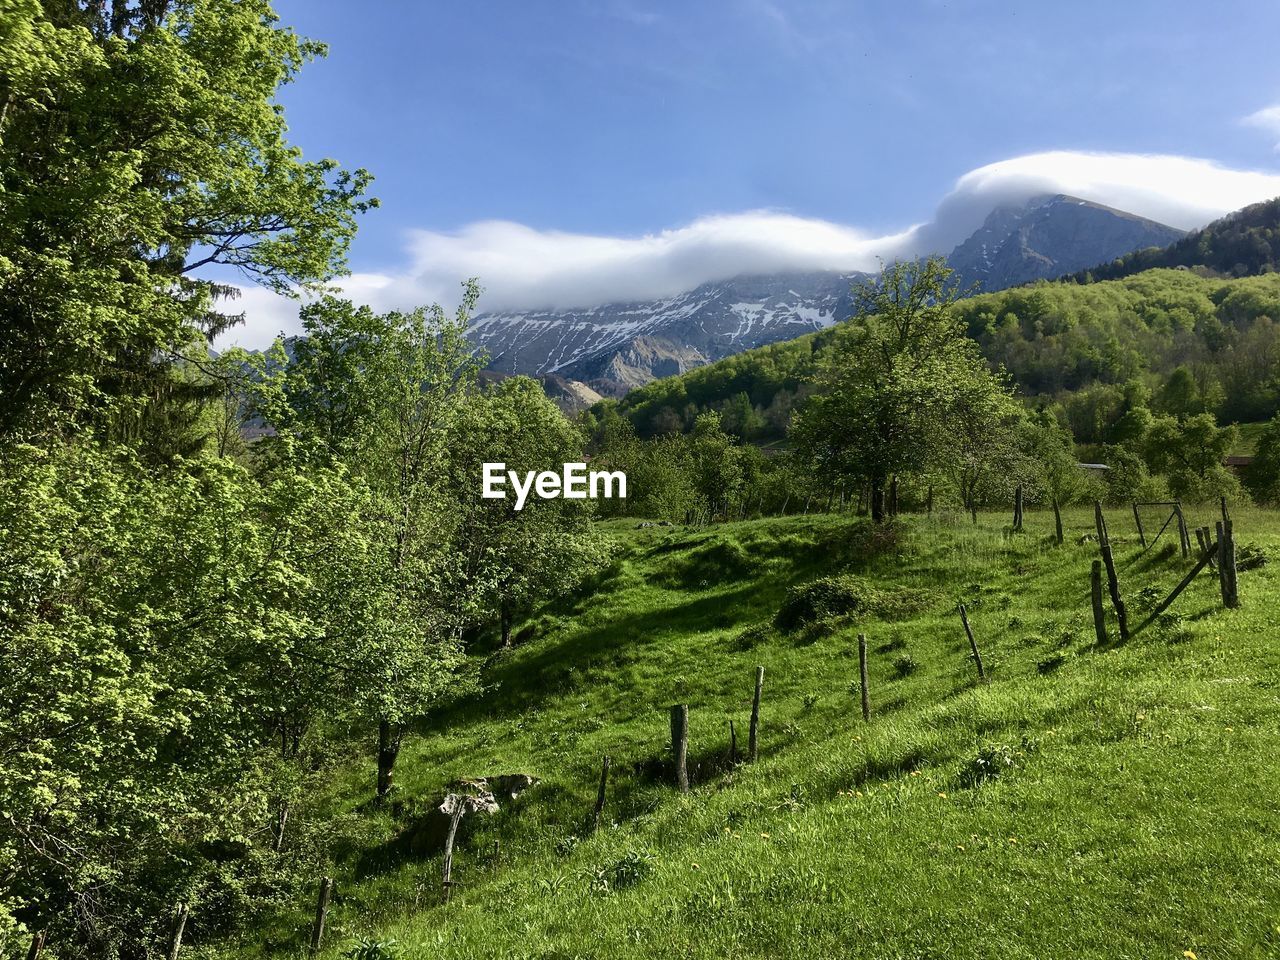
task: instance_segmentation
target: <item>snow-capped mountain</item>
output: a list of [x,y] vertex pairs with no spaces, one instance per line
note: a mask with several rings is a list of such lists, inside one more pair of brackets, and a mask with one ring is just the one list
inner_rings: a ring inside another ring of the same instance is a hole
[[[489,355],[489,369],[501,374],[524,374],[582,384],[601,394],[618,396],[655,378],[678,374],[737,352],[811,332],[847,318],[852,310],[851,284],[865,275],[817,272],[743,277],[707,284],[674,297],[647,302],[610,304],[579,310],[486,313],[475,317],[468,336]],[[1103,264],[1139,248],[1168,245],[1183,236],[1183,231],[1078,198],[1059,195],[1038,197],[992,210],[982,227],[953,250],[948,258],[962,282],[992,291]]]
[[736,352],[821,329],[849,315],[851,284],[858,274],[806,273],[740,278],[704,285],[681,295],[653,302],[612,304],[582,310],[482,314],[474,320],[468,335],[489,355],[489,368],[500,373],[522,373],[542,377],[550,375],[584,382],[605,395],[619,395],[654,378],[677,374]]

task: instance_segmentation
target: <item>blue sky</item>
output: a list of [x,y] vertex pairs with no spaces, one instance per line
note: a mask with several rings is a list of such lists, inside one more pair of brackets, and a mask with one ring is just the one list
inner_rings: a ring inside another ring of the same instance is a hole
[[[1265,2],[835,2],[831,0],[600,0],[451,2],[278,0],[282,21],[331,46],[329,58],[309,66],[282,97],[295,142],[311,157],[326,156],[373,171],[383,208],[366,217],[352,251],[355,293],[398,289],[439,261],[445,278],[474,264],[483,275],[524,256],[574,258],[552,241],[561,234],[638,239],[684,228],[700,220],[762,210],[847,227],[859,236],[882,237],[930,220],[964,174],[1002,160],[1059,151],[1053,174],[1072,184],[1071,154],[1083,151],[1208,159],[1229,170],[1280,174],[1280,100],[1280,4]],[[1207,199],[1183,218],[1195,219],[1272,185],[1270,177]],[[533,276],[498,298],[508,305],[542,290]],[[504,221],[502,236],[467,235],[476,224]],[[1196,178],[1171,180],[1165,192],[1196,193]],[[409,286],[400,296],[434,293],[436,281]],[[1129,193],[1099,189],[1102,202],[1128,201]],[[768,220],[741,227],[768,235],[777,225]],[[548,291],[547,304],[574,294]],[[1158,203],[1136,212],[1167,213]],[[1130,170],[1126,182],[1150,179]]]

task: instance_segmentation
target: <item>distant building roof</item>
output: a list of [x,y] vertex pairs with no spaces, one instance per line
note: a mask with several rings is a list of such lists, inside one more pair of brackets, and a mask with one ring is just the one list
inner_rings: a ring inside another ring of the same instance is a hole
[[1106,471],[1111,469],[1109,465],[1098,463],[1089,463],[1081,462],[1077,464],[1080,468],[1087,470],[1093,470]]
[[1254,455],[1227,455],[1223,461],[1223,465],[1231,467],[1242,467],[1251,465],[1254,460]]

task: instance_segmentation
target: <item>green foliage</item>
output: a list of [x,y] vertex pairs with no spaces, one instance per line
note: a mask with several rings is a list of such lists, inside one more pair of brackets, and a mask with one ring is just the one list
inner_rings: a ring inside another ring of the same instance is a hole
[[[1101,284],[1046,283],[963,299],[951,309],[992,367],[1003,368],[1022,397],[1043,397],[1060,405],[1078,443],[1129,442],[1125,414],[1150,403],[1146,378],[1157,388],[1181,366],[1192,372],[1196,387],[1194,402],[1229,423],[1268,419],[1280,410],[1280,381],[1275,374],[1280,348],[1280,277],[1271,275],[1224,280],[1180,270],[1156,269]],[[783,438],[790,413],[804,406],[812,380],[843,328],[837,328],[748,351],[673,378],[665,378],[632,392],[615,406],[644,436],[661,412],[670,412],[676,428],[688,430],[699,412],[720,409],[742,392],[766,421],[751,439],[766,440]],[[1135,386],[1148,396],[1134,396]]]
[[781,630],[792,630],[810,623],[870,613],[883,605],[884,600],[880,591],[865,580],[849,573],[820,578],[789,589],[784,603],[777,614],[776,623]]
[[1272,505],[1280,504],[1280,414],[1276,415],[1265,427],[1258,439],[1253,461],[1245,473],[1245,481],[1250,493],[1257,502]]
[[819,478],[869,487],[873,520],[884,517],[886,486],[893,476],[918,476],[932,469],[956,470],[968,505],[987,470],[1002,474],[1000,463],[1017,409],[1004,383],[989,370],[951,313],[959,291],[948,284],[951,272],[937,260],[894,265],[859,291],[859,314],[852,323],[841,330],[815,378],[817,391],[796,418],[790,435],[798,455]]
[[1170,491],[1176,496],[1191,502],[1211,501],[1221,496],[1237,499],[1241,494],[1240,486],[1233,475],[1223,466],[1223,459],[1236,441],[1236,427],[1219,428],[1211,414],[1203,413],[1178,420],[1168,416],[1155,420],[1145,440],[1147,460],[1156,471],[1167,475]]
[[345,253],[358,215],[374,203],[364,196],[371,178],[363,171],[344,171],[332,160],[307,161],[288,141],[276,91],[324,49],[280,26],[267,0],[181,0],[165,4],[38,3],[34,0],[5,0],[0,10],[0,193],[0,331],[0,436],[32,437],[90,418],[112,436],[132,437],[144,424],[157,384],[169,379],[171,357],[204,355],[203,340],[235,320],[213,309],[231,290],[201,277],[207,268],[227,266],[281,293],[328,279],[345,270]]
[[342,955],[349,960],[396,960],[400,955],[398,948],[398,940],[381,940],[373,938],[361,938]]

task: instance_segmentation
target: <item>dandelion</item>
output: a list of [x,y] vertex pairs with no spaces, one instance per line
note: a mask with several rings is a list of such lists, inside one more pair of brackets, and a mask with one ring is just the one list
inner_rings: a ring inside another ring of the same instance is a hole
[[938,792],[938,797],[945,799],[947,798],[947,794],[944,792]]
[[766,840],[770,839],[770,834],[768,833],[762,832],[760,835],[761,839],[765,839]]
[[1197,955],[1193,951],[1189,950],[1184,950],[1182,955],[1189,960],[1197,960]]
[[1009,839],[1009,843],[1014,844],[1018,842],[1016,837],[1010,837]]

